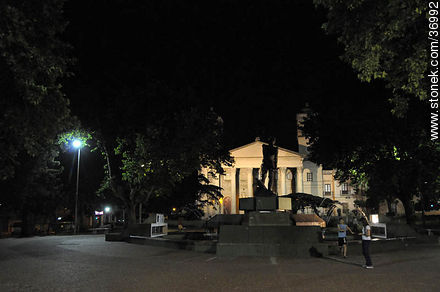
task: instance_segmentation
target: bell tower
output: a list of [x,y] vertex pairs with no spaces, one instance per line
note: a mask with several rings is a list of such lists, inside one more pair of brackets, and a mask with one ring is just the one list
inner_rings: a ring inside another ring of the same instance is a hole
[[308,154],[308,150],[307,149],[309,145],[309,141],[304,135],[300,128],[301,127],[303,126],[303,121],[307,118],[307,114],[306,111],[302,111],[296,115],[297,125],[297,132],[298,148],[298,152],[301,154]]

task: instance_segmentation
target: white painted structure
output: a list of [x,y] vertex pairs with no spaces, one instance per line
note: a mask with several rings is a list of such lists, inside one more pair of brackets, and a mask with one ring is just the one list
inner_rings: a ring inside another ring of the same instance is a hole
[[[335,170],[323,170],[322,166],[307,160],[307,139],[298,131],[298,145],[299,152],[294,151],[280,147],[278,147],[278,168],[275,175],[275,192],[279,195],[285,195],[293,193],[306,193],[322,197],[340,201],[343,205],[340,211],[347,211],[353,209],[354,191],[352,187],[347,184],[341,184],[334,179]],[[246,145],[230,150],[230,155],[234,158],[235,162],[232,167],[224,166],[225,175],[210,176],[208,168],[201,171],[209,178],[211,184],[220,186],[224,197],[221,203],[214,208],[210,207],[205,207],[205,216],[210,217],[216,214],[239,214],[238,204],[239,198],[252,197],[256,187],[256,179],[260,177],[260,169],[263,158],[262,146],[267,143],[262,142],[257,138],[255,141]],[[300,124],[304,120],[305,114],[298,114],[297,119]]]

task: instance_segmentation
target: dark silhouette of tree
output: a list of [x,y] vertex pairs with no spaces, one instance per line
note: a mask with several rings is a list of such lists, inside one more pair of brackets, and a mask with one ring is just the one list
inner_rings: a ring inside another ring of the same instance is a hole
[[67,54],[68,46],[60,40],[60,35],[64,30],[66,23],[62,15],[64,1],[58,0],[26,1],[11,1],[7,0],[0,3],[0,167],[0,180],[2,187],[0,198],[2,206],[22,216],[24,224],[23,233],[27,235],[32,232],[32,223],[36,218],[54,215],[54,208],[61,194],[58,176],[62,169],[57,160],[58,152],[56,146],[57,135],[64,131],[70,124],[69,102],[61,90],[61,82],[68,75],[66,69],[70,61]]
[[422,194],[427,197],[436,196],[440,188],[438,183],[439,175],[440,150],[438,144],[432,143],[429,138],[429,122],[425,110],[427,106],[425,102],[416,99],[412,101],[405,117],[399,118],[391,114],[391,107],[383,97],[388,94],[380,83],[373,86],[365,85],[361,91],[329,93],[336,98],[330,99],[324,97],[311,103],[313,112],[305,124],[304,131],[312,144],[310,148],[311,159],[324,165],[324,167],[337,169],[336,178],[342,181],[350,181],[360,188],[364,189],[371,202],[400,199],[404,205],[408,223],[412,221],[414,212],[412,199]]
[[203,174],[199,174],[198,171],[194,171],[193,173],[183,178],[180,182],[176,183],[171,192],[159,197],[154,197],[150,199],[150,203],[146,206],[146,210],[150,212],[159,212],[167,214],[177,214],[192,219],[200,219],[200,217],[204,215],[203,208],[205,205],[214,206],[223,197],[221,193],[221,188],[215,185],[211,185],[208,179]]
[[106,197],[116,197],[126,209],[130,223],[135,223],[135,212],[137,204],[142,203],[148,208],[149,201],[153,198],[164,196],[170,196],[174,191],[175,186],[185,178],[191,175],[202,166],[211,168],[215,172],[221,171],[221,163],[228,163],[230,158],[222,140],[223,132],[223,121],[213,110],[196,105],[191,94],[181,91],[172,90],[162,82],[150,81],[145,84],[137,84],[127,87],[114,88],[110,91],[98,92],[99,97],[105,93],[109,93],[100,100],[100,106],[91,118],[86,114],[84,120],[88,128],[93,129],[94,146],[102,155],[105,165],[104,179],[99,193]]
[[338,40],[344,47],[343,59],[357,72],[360,80],[369,82],[375,79],[383,79],[392,91],[392,95],[386,98],[394,103],[393,112],[398,115],[403,115],[407,108],[411,95],[423,100],[427,98],[427,83],[424,79],[428,60],[426,37],[427,37],[427,5],[425,1],[419,0],[408,1],[354,0],[343,1],[335,0],[314,0],[314,4],[328,8],[327,21],[323,26],[328,33],[338,35]]
[[22,236],[33,235],[33,228],[36,223],[47,223],[53,221],[55,217],[55,211],[57,207],[62,204],[64,195],[60,175],[63,169],[58,160],[59,153],[57,145],[48,144],[45,151],[33,158],[29,158],[26,154],[21,157],[20,166],[16,168],[16,176],[0,183],[2,190],[2,207],[5,207],[4,211],[9,210],[20,216],[23,222],[22,227]]
[[56,137],[69,123],[69,116],[68,101],[61,91],[61,79],[66,76],[66,67],[68,60],[66,53],[67,46],[59,40],[59,35],[63,30],[66,24],[62,17],[62,7],[64,1],[53,0],[43,1],[2,1],[0,5],[0,85],[1,89],[0,108],[1,113],[0,120],[1,137],[0,144],[1,158],[0,180],[5,180],[14,176],[16,168],[20,166],[20,161],[16,158],[21,155],[27,155],[31,158],[37,156],[46,151],[45,147],[55,141]]

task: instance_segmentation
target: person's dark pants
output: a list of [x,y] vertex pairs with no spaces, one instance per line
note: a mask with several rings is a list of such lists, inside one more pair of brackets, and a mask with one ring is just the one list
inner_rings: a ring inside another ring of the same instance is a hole
[[362,249],[364,257],[365,257],[367,267],[368,266],[372,266],[372,261],[371,261],[369,249],[370,249],[370,240],[362,240]]

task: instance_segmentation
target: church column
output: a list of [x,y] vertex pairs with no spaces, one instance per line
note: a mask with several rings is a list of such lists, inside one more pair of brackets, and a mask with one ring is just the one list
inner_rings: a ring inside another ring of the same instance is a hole
[[323,169],[322,165],[319,165],[318,168],[318,172],[317,170],[318,176],[318,196],[322,196],[322,195],[324,192],[324,188],[323,181],[324,183],[323,173]]
[[296,168],[297,173],[296,178],[297,176],[297,190],[295,191],[302,193],[304,192],[303,183],[303,167],[301,166]]
[[236,197],[236,168],[232,168],[230,169],[231,187],[231,214],[238,214],[237,209],[238,203]]
[[286,195],[286,167],[281,167],[280,170],[280,177],[281,187],[279,196],[280,195]]
[[247,171],[248,171],[247,178],[248,197],[253,197],[253,183],[252,168],[248,168]]

